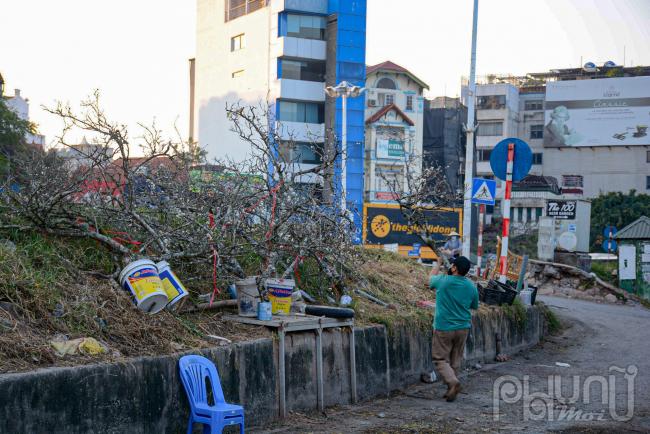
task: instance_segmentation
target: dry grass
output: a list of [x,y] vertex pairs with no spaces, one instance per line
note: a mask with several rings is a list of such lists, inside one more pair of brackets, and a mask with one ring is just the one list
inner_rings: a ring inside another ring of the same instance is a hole
[[[28,236],[12,234],[11,238],[18,248],[14,251],[0,245],[0,373],[22,371],[51,366],[67,366],[106,361],[116,361],[138,356],[167,354],[224,344],[207,337],[215,335],[238,341],[270,336],[268,329],[235,324],[222,320],[223,312],[215,311],[180,315],[164,311],[152,316],[144,314],[135,307],[130,296],[113,281],[96,277],[80,270],[91,270],[107,273],[112,272],[112,259],[93,242],[51,239],[35,234]],[[358,324],[380,323],[388,326],[406,324],[424,328],[431,327],[432,310],[415,307],[418,300],[434,300],[433,294],[427,287],[428,268],[408,259],[386,252],[364,251],[358,279],[348,283],[350,288],[359,288],[390,304],[392,308],[385,308],[355,294],[354,301]],[[78,355],[59,358],[49,344],[51,340],[62,335],[69,338],[92,337],[109,347],[109,353],[97,356]],[[188,286],[193,296],[211,291],[210,279],[196,279]]]
[[[0,372],[23,371],[40,367],[74,365],[98,361],[115,360],[143,355],[156,355],[220,345],[206,335],[217,335],[236,341],[269,335],[264,329],[252,329],[221,320],[222,313],[217,311],[179,315],[164,311],[154,315],[146,315],[136,308],[130,295],[111,280],[100,279],[77,270],[91,269],[109,271],[102,266],[110,267],[110,258],[103,258],[101,249],[92,243],[47,239],[39,235],[28,237],[13,237],[17,247],[15,251],[0,246]],[[109,353],[93,357],[80,355],[57,357],[50,345],[50,340],[63,336],[73,339],[80,337],[93,337],[109,347]]]
[[366,263],[359,269],[362,280],[360,288],[392,306],[388,309],[359,296],[355,296],[357,318],[360,323],[378,323],[386,325],[389,329],[393,326],[406,324],[424,328],[431,327],[433,315],[430,309],[416,307],[416,302],[426,300],[435,301],[435,295],[428,287],[428,276],[431,269],[412,260],[393,253],[373,250],[365,251]]

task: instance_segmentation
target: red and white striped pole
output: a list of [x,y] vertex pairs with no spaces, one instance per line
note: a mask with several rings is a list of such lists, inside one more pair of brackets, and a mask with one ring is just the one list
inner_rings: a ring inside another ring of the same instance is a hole
[[483,229],[484,225],[485,205],[480,203],[479,208],[478,245],[477,246],[477,277],[481,277],[482,256],[483,250]]
[[507,277],[507,265],[508,243],[510,220],[510,205],[512,185],[514,154],[515,147],[514,143],[509,143],[508,148],[506,174],[506,186],[503,211],[502,240],[499,273],[500,274],[499,281],[502,283],[506,283]]
[[608,254],[611,254],[611,249],[612,245],[613,233],[611,225],[609,228],[608,246]]

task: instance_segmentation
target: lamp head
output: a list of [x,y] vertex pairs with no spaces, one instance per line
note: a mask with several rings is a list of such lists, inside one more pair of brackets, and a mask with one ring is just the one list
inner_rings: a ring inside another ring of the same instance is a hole
[[342,96],[353,97],[357,97],[366,89],[359,86],[353,85],[347,82],[348,81],[344,81],[333,87],[328,85],[325,89],[326,94],[330,97],[336,98]]
[[325,89],[326,94],[330,97],[335,98],[336,98],[342,95],[341,94],[338,87],[327,86]]
[[364,90],[365,92],[365,87],[363,88],[359,86],[353,86],[351,90],[351,94],[350,96],[354,97],[358,97]]

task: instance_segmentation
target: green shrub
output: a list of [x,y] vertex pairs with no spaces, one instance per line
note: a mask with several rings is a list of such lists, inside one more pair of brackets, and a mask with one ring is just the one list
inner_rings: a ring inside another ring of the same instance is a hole
[[562,325],[560,321],[556,315],[548,306],[541,304],[541,307],[545,316],[548,326],[549,333],[552,334],[558,333],[562,329]]

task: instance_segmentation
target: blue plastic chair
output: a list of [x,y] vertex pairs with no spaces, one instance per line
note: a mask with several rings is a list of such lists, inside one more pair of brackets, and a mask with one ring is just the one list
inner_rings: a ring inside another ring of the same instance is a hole
[[[189,401],[191,409],[187,433],[192,434],[194,422],[203,424],[203,434],[220,434],[225,426],[240,425],[240,434],[244,434],[244,410],[242,406],[226,403],[217,370],[214,364],[207,358],[195,355],[188,355],[181,358],[179,362],[180,375]],[[212,396],[214,401],[212,405],[208,402],[209,392],[206,383],[206,378],[210,381]]]

